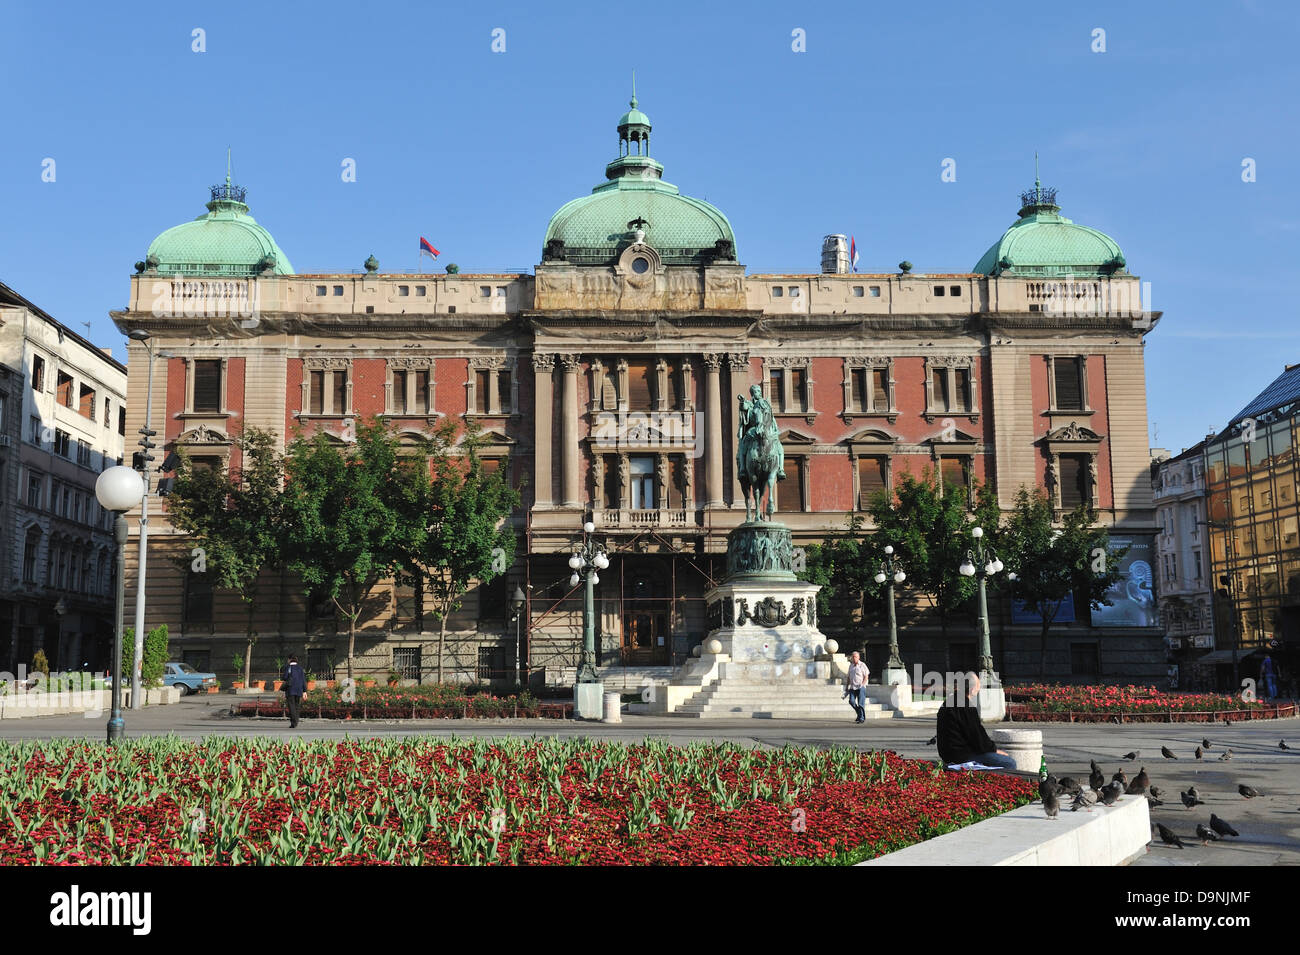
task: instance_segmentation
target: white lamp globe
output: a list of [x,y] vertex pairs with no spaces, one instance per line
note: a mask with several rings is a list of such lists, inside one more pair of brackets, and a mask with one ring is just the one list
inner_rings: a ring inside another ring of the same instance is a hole
[[101,473],[96,482],[95,489],[96,498],[102,507],[112,512],[125,512],[141,502],[144,490],[143,482],[138,472],[128,466],[114,466]]
[[594,522],[588,521],[584,523],[583,528],[585,533],[590,534],[594,532],[595,527]]
[[986,562],[984,569],[986,575],[992,575],[996,573],[996,569],[992,561]]
[[964,576],[973,576],[975,572],[975,567],[968,559],[959,566],[959,573]]
[[877,584],[881,584],[885,582],[887,576],[882,572],[875,575],[874,579]]
[[897,583],[902,583],[906,578],[905,573],[901,571],[896,572],[894,576],[894,581]]
[[1016,572],[1011,572],[1007,575],[1009,580],[1014,581],[1018,579]]
[[571,555],[567,563],[571,569],[576,570],[582,566],[582,560],[577,553]]
[[886,545],[883,552],[887,555],[891,555],[894,553],[894,549],[892,545]]
[[977,539],[981,538],[983,535],[983,531],[981,527],[975,526],[971,532],[973,537]]
[[593,586],[598,585],[600,581],[599,575],[593,572],[591,575],[591,581]]
[[601,570],[606,569],[609,565],[609,561],[606,555],[602,552],[598,552],[595,556],[593,562],[596,568]]
[[571,587],[577,587],[580,582],[580,577],[576,572],[570,576],[569,582]]
[[1003,570],[1005,566],[1001,560],[996,557],[993,561],[993,567],[995,573],[999,573]]

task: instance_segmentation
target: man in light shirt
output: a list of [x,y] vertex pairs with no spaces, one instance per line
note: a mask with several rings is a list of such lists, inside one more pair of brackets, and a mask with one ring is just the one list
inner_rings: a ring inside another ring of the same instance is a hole
[[857,716],[855,723],[865,723],[865,709],[866,687],[869,676],[869,670],[866,665],[861,659],[860,653],[855,651],[851,656],[851,660],[845,685],[845,693]]

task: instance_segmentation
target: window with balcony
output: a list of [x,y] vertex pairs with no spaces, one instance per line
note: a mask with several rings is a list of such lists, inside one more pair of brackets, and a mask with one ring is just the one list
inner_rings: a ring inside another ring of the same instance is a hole
[[654,458],[649,456],[634,456],[629,459],[630,483],[630,507],[634,510],[645,510],[657,507],[655,491]]

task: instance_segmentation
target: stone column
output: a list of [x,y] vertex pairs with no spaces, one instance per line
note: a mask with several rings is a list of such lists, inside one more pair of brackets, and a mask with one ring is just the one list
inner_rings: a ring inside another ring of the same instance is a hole
[[534,408],[534,496],[535,506],[541,508],[553,508],[551,467],[553,438],[552,424],[554,355],[534,353],[533,362],[535,385]]
[[564,507],[582,507],[581,492],[579,485],[579,461],[580,447],[577,390],[577,380],[581,356],[574,354],[560,355],[564,371],[563,395],[563,477],[562,498]]
[[743,394],[747,397],[751,383],[750,378],[749,355],[732,353],[728,356],[731,390],[734,394],[730,396],[729,406],[731,410],[730,419],[732,426],[729,430],[731,437],[729,444],[729,452],[731,456],[731,507],[736,508],[745,508],[744,498],[734,457],[736,449],[735,436],[739,410],[736,397]]
[[704,507],[720,507],[725,505],[722,493],[723,466],[722,447],[722,417],[720,376],[721,354],[704,354],[702,358],[706,369],[706,385],[705,402],[706,406],[705,461],[705,484]]

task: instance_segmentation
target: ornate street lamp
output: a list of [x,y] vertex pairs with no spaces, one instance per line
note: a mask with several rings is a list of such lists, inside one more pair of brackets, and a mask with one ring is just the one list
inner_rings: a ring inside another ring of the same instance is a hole
[[[874,579],[877,584],[887,584],[887,601],[890,647],[889,659],[886,665],[883,684],[892,685],[899,682],[906,683],[906,670],[899,653],[894,594],[894,586],[903,582],[907,578],[894,557],[894,549],[892,545],[885,545],[884,550],[885,556]],[[902,679],[896,679],[894,671],[898,671]]]
[[983,540],[983,528],[976,526],[970,531],[975,543],[973,551],[968,550],[966,557],[959,569],[959,573],[967,577],[975,576],[978,581],[980,633],[980,650],[979,667],[981,674],[981,685],[986,686],[996,685],[988,677],[994,677],[990,642],[986,592],[986,579],[1004,570],[1003,562],[990,550],[986,556]]
[[576,587],[585,579],[584,606],[584,642],[577,678],[579,684],[600,683],[596,665],[594,621],[594,587],[599,581],[598,571],[606,569],[610,563],[602,547],[591,538],[596,528],[593,522],[589,521],[583,525],[584,536],[580,548],[571,555],[568,565],[573,572],[569,581],[571,587]]
[[517,584],[515,589],[509,601],[509,608],[516,626],[516,642],[514,656],[514,670],[516,678],[514,682],[519,683],[518,677],[520,672],[522,659],[522,646],[520,636],[520,631],[522,612],[526,599],[522,588]]
[[107,728],[107,742],[111,745],[124,737],[124,723],[121,712],[125,555],[128,531],[124,513],[140,501],[144,491],[144,484],[139,474],[129,466],[115,466],[104,471],[97,480],[95,488],[96,497],[102,507],[115,513],[114,536],[117,547],[115,626],[112,663],[113,671],[111,716]]

